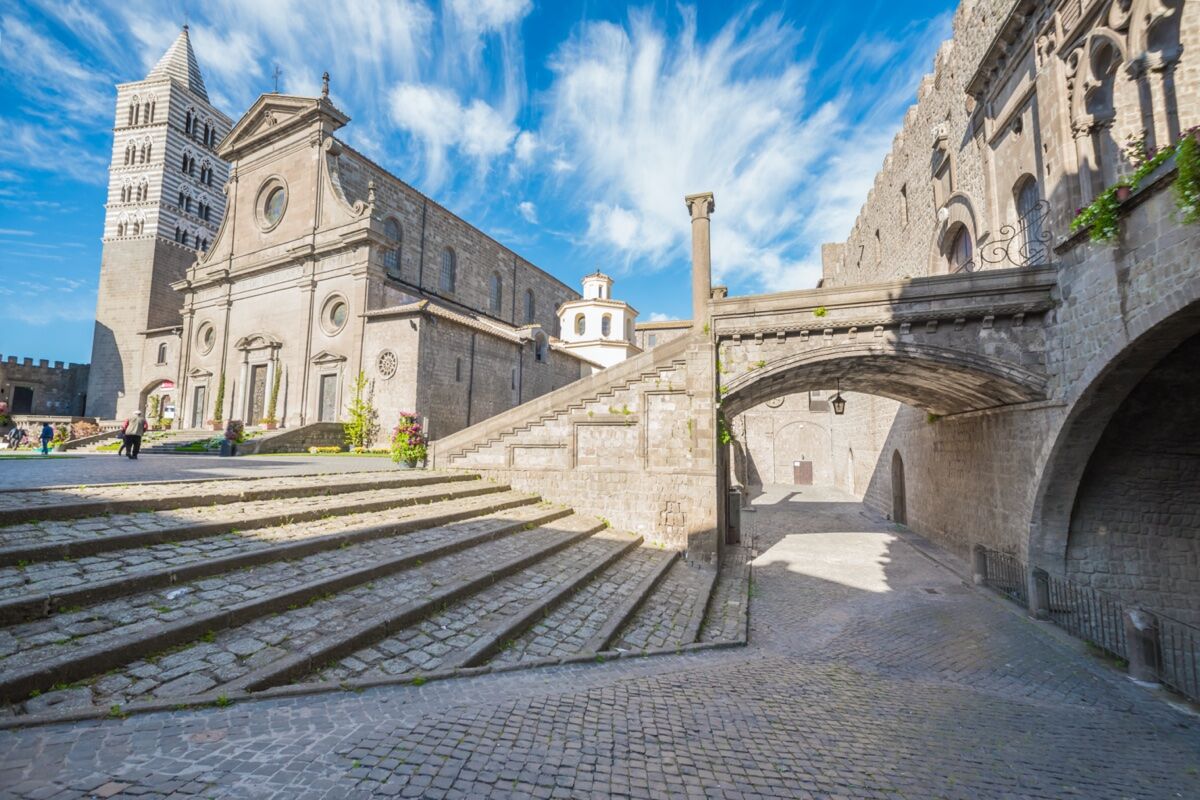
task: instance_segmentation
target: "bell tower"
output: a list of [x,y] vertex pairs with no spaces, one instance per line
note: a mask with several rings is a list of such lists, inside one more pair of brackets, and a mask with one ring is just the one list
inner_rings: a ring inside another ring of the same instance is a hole
[[146,352],[146,331],[181,325],[181,297],[170,287],[214,240],[225,209],[224,185],[228,177],[228,165],[216,156],[217,146],[233,125],[229,118],[210,104],[186,25],[145,79],[118,85],[95,328],[85,414],[103,419],[121,418],[138,409],[143,401],[142,364],[156,354]]

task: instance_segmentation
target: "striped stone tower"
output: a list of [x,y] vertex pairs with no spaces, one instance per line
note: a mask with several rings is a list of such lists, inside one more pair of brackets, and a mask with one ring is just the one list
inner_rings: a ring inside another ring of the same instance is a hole
[[154,386],[142,385],[143,362],[157,356],[146,352],[147,333],[180,325],[181,296],[169,285],[181,279],[200,251],[211,245],[224,213],[228,165],[216,156],[217,146],[233,125],[229,118],[210,104],[186,26],[144,80],[118,85],[101,269],[86,413],[103,419],[123,418],[142,406]]

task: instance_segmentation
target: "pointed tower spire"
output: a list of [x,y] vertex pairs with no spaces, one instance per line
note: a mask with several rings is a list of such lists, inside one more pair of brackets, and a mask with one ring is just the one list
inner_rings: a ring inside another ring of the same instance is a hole
[[208,96],[193,49],[190,42],[188,25],[185,24],[178,36],[156,65],[147,76],[147,80],[169,76],[207,102]]

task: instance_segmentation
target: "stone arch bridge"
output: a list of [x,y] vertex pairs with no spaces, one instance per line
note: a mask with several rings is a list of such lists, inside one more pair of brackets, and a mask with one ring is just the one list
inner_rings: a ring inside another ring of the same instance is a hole
[[606,516],[615,524],[701,556],[715,552],[723,518],[724,450],[718,443],[718,412],[731,415],[774,397],[804,389],[831,388],[840,380],[842,389],[890,397],[940,416],[1042,402],[1049,396],[1045,316],[1055,308],[1056,276],[1053,269],[1018,269],[911,279],[892,283],[711,300],[705,328],[433,443],[434,466],[489,471],[516,485]]
[[859,487],[867,504],[964,556],[977,544],[1200,627],[1200,395],[1200,226],[1180,226],[1172,196],[1162,179],[1146,189],[1129,211],[1117,245],[1090,245],[1083,230],[1053,244],[1053,266],[925,277],[878,284],[733,298],[711,288],[707,216],[714,210],[711,194],[686,198],[692,216],[693,332],[433,444],[434,466],[484,471],[513,485],[590,512],[701,559],[716,557],[722,537],[731,446],[722,445],[721,420],[786,393],[833,387],[900,400],[885,432],[871,431],[869,485]]

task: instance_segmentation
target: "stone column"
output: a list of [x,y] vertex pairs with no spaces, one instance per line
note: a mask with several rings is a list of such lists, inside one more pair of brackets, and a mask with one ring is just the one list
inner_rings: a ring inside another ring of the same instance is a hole
[[710,192],[689,195],[685,197],[685,203],[690,212],[692,224],[692,291],[693,301],[692,324],[695,329],[702,329],[709,322],[709,304],[711,297],[711,256],[709,215],[715,210],[714,195]]

